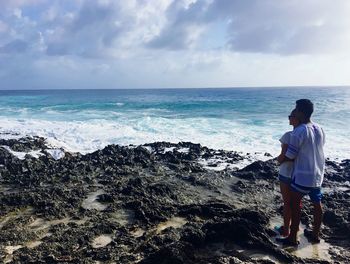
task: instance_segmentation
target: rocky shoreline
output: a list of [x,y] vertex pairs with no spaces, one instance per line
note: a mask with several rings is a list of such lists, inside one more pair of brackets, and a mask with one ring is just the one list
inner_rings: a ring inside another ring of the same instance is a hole
[[[235,166],[248,158],[244,155],[231,151],[215,150],[188,142],[173,143],[159,142],[137,146],[124,146],[112,145],[85,155],[50,149],[43,138],[0,139],[0,261],[7,263],[345,263],[350,262],[350,159],[339,163],[328,160],[324,186],[324,221],[321,245],[312,245],[305,241],[297,249],[283,248],[275,242],[273,227],[281,219],[282,205],[277,178],[278,167],[273,159],[254,162],[243,168]],[[312,215],[309,201],[305,198],[302,219],[303,226],[311,225]],[[20,157],[17,153],[30,153]],[[224,162],[225,167],[218,169]]]

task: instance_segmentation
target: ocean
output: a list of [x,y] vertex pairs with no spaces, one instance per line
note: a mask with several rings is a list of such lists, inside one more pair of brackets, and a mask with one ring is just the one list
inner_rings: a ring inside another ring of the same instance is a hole
[[326,156],[332,159],[341,159],[350,158],[350,87],[282,87],[280,88],[248,88],[182,89],[73,90],[0,90],[0,138],[27,136],[44,136],[52,146],[64,148],[68,151],[87,153],[100,149],[109,144],[134,145],[158,141],[167,141],[176,143],[180,141],[189,141],[216,149],[234,150],[244,153],[250,153],[260,158],[267,152],[275,156],[280,152],[279,139],[284,132],[293,129],[288,123],[288,116],[298,98],[309,98],[314,102],[315,108],[313,120],[324,128],[326,135]]

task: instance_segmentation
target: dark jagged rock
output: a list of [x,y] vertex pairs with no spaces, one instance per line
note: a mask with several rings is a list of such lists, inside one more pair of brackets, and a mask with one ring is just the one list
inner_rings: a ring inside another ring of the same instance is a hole
[[268,161],[256,161],[242,169],[234,173],[235,176],[240,178],[252,180],[257,179],[276,179],[276,178],[278,174],[278,168],[276,163],[273,159]]
[[[274,160],[256,161],[242,169],[229,167],[221,171],[210,170],[206,168],[218,168],[220,164],[217,160],[233,165],[246,158],[235,151],[214,150],[189,142],[172,143],[166,142],[157,142],[140,146],[126,146],[110,145],[100,150],[85,155],[65,152],[63,158],[56,160],[49,154],[43,138],[24,138],[19,140],[1,140],[0,145],[4,145],[14,151],[28,152],[34,150],[41,151],[42,155],[37,159],[27,154],[24,159],[19,159],[4,147],[0,147],[0,260],[11,259],[13,263],[78,263],[83,260],[87,263],[101,262],[134,263],[268,263],[269,259],[251,258],[249,250],[256,250],[284,263],[322,263],[319,259],[301,259],[285,251],[274,242],[274,232],[269,227],[272,216],[281,215],[281,199],[276,193],[278,168]],[[327,160],[325,186],[337,190],[324,194],[325,213],[323,237],[333,244],[345,249],[350,246],[350,192],[345,189],[349,186],[350,160],[345,160],[340,163]],[[302,217],[303,223],[309,223],[312,218],[311,205],[306,200]],[[335,250],[332,256],[342,262],[350,261],[350,256],[343,250],[341,255]],[[7,246],[22,246],[10,254]]]
[[27,152],[31,150],[42,150],[47,149],[46,142],[45,138],[39,137],[24,137],[26,138],[14,139],[0,139],[0,146],[5,145],[9,147],[13,150],[19,152]]

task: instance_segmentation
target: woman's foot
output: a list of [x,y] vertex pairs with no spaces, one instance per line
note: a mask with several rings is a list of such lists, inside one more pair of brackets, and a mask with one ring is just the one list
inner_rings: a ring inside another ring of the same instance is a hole
[[320,243],[320,239],[319,236],[315,236],[312,230],[308,229],[304,229],[304,233],[305,237],[310,241],[308,242],[315,243]]
[[274,231],[280,235],[282,235],[283,231],[284,231],[284,227],[282,226],[275,226],[274,229]]
[[281,238],[276,238],[276,241],[280,243],[282,243],[283,247],[284,246],[290,247],[289,246],[293,247],[297,247],[299,245],[299,241],[295,240],[297,241],[293,241],[289,239],[291,238],[287,237],[279,237]]
[[290,236],[289,235],[289,230],[285,230],[284,226],[275,226],[274,229],[274,231],[278,233],[280,235],[284,237]]

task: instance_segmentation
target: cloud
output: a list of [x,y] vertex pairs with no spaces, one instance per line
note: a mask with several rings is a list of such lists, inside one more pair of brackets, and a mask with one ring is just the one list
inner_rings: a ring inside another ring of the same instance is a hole
[[7,24],[0,20],[0,34],[6,32],[8,29],[8,25]]
[[[186,7],[173,4],[167,12],[168,22],[159,35],[149,42],[148,46],[153,48],[186,49],[194,45],[195,41],[201,42],[200,33],[195,38],[192,30],[187,30],[194,26],[208,30],[210,24],[220,22],[222,27],[226,27],[226,39],[222,44],[222,48],[228,48],[234,52],[273,53],[282,55],[325,52],[330,52],[347,47],[350,43],[350,2],[343,0],[330,1],[326,0],[317,1],[313,0],[303,1],[299,0],[283,1],[267,0],[263,1],[255,0],[220,0],[206,1],[195,1]],[[211,35],[215,37],[215,32]]]
[[24,41],[19,39],[15,39],[17,40],[12,41],[1,47],[0,48],[0,53],[12,54],[13,53],[22,53],[26,51],[28,47],[28,44]]
[[[331,52],[346,50],[350,43],[350,2],[345,0],[310,0],[306,1],[298,0],[283,1],[267,0],[263,1],[255,0],[176,0],[155,0],[151,2],[139,0],[121,1],[113,1],[105,0],[93,1],[81,0],[70,4],[66,1],[54,1],[50,3],[43,0],[42,1],[6,1],[5,7],[11,8],[13,16],[4,15],[0,24],[0,33],[9,29],[5,25],[11,24],[13,32],[24,32],[32,38],[40,33],[46,48],[47,55],[54,56],[60,56],[69,55],[94,58],[99,57],[119,57],[127,54],[130,50],[153,49],[173,50],[204,49],[208,50],[220,47],[234,52],[278,54],[283,55]],[[208,36],[213,39],[217,38],[216,47],[205,45],[205,40]],[[13,36],[8,42],[20,38],[27,42],[31,42],[23,36]],[[223,33],[220,37],[216,27],[212,25],[219,25]],[[33,10],[37,9],[37,15],[33,15]]]
[[177,50],[182,49],[193,48],[203,32],[206,30],[206,22],[205,16],[210,6],[210,2],[205,0],[200,1],[193,1],[189,2],[175,1],[167,8],[167,22],[159,33],[151,40],[146,45],[146,47]]
[[276,1],[268,0],[264,1],[252,0],[245,1],[216,1],[215,3],[220,6],[214,8],[219,12],[223,12],[229,16],[230,21],[228,25],[228,44],[233,51],[287,54],[331,52],[340,47],[345,47],[344,43],[350,44],[350,28],[346,29],[345,25],[350,26],[350,3],[346,1],[329,1],[325,0],[319,1],[314,0],[304,1],[297,0],[287,1]]
[[[157,33],[164,22],[163,17],[163,13],[172,0],[136,1],[129,1],[125,2],[119,1],[103,1],[83,1],[77,10],[71,16],[57,24],[47,36],[47,54],[52,56],[61,55],[74,55],[93,58],[100,57],[118,57],[123,56],[130,50],[144,48],[144,43],[151,39]],[[47,18],[49,13],[45,13]]]
[[13,8],[19,8],[24,6],[28,6],[37,5],[41,3],[45,2],[45,0],[10,0],[0,0],[0,7],[1,5],[2,9]]
[[85,1],[82,5],[77,13],[70,17],[66,16],[66,23],[62,25],[58,25],[47,36],[47,55],[75,55],[88,57],[90,56],[94,57],[103,54],[104,49],[107,49],[113,45],[113,41],[116,40],[121,30],[121,25],[117,24],[118,14],[118,9],[112,4],[100,4],[94,1]]
[[[0,0],[0,77],[0,89],[6,80],[7,85],[47,88],[51,85],[70,87],[77,86],[100,87],[99,82],[104,88],[135,87],[215,86],[215,84],[228,86],[255,83],[281,82],[292,83],[296,80],[302,84],[302,78],[309,84],[313,81],[302,72],[313,71],[312,77],[315,81],[328,79],[338,83],[350,80],[345,70],[349,64],[344,58],[350,58],[350,1],[346,0],[156,0],[149,1],[143,0],[114,1],[110,0],[50,0],[18,0],[10,1]],[[31,67],[30,71],[23,66]]]

